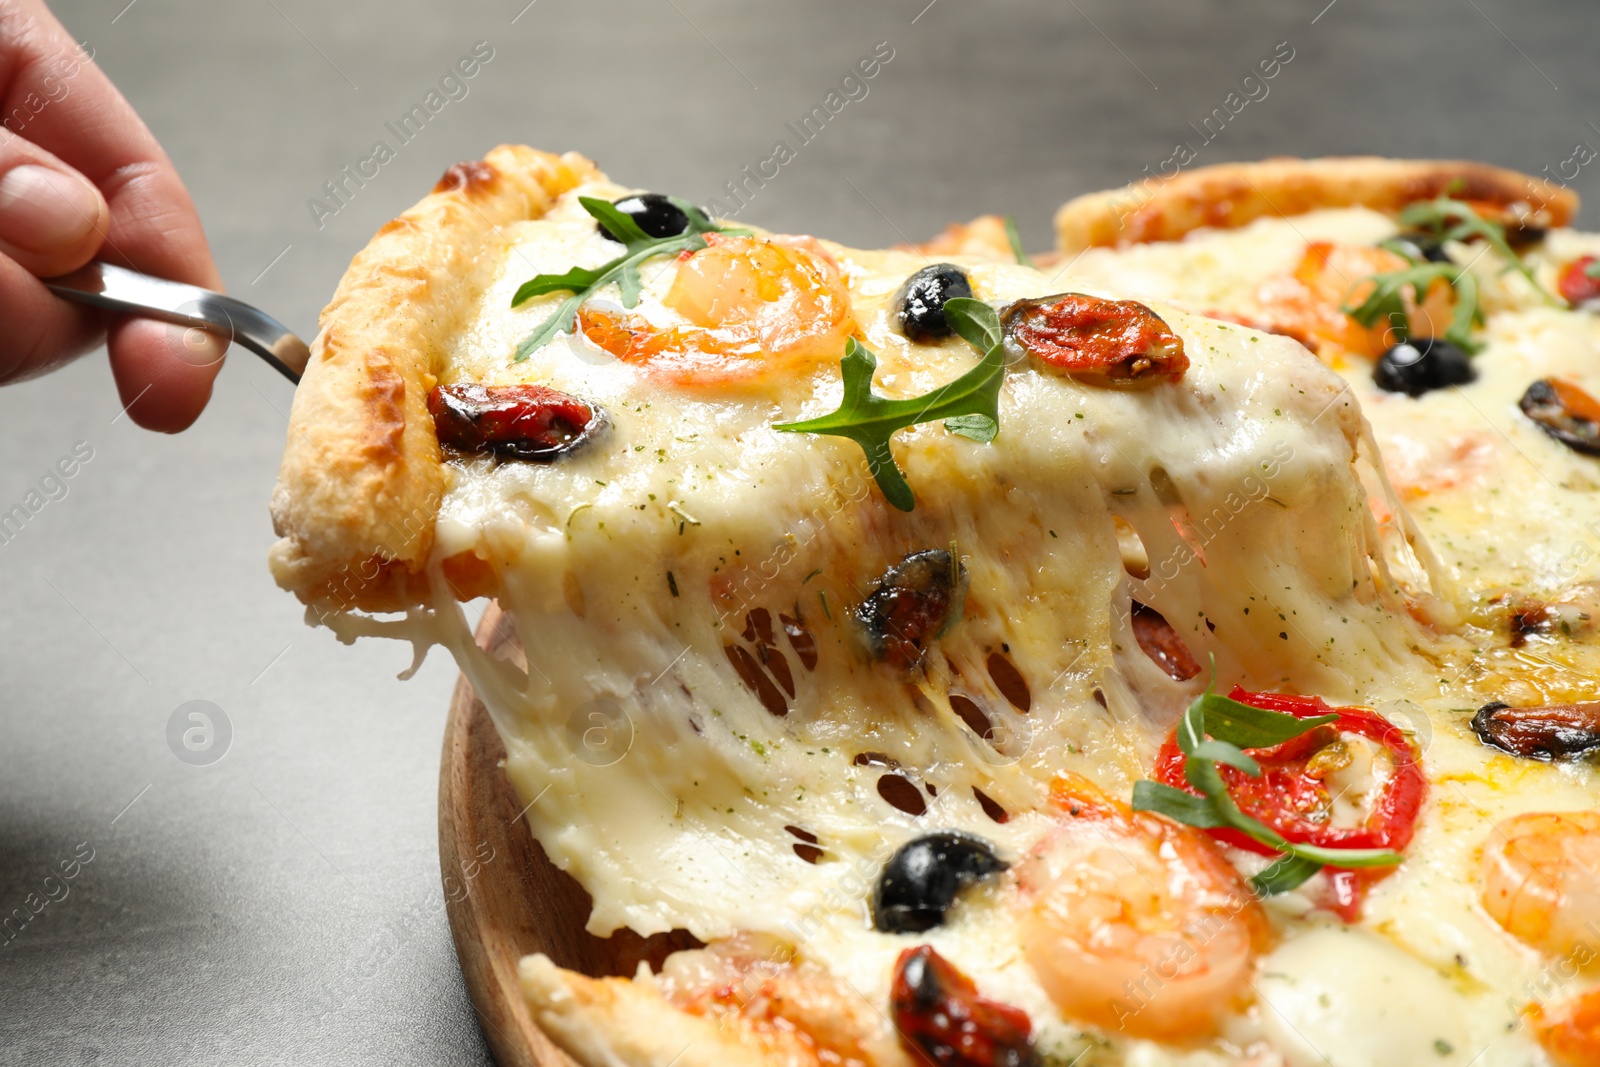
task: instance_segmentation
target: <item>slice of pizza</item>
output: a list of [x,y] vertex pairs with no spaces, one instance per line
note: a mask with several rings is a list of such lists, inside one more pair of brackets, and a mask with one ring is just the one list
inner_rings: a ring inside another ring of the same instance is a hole
[[[1502,696],[1528,672],[1483,668],[1471,599],[1394,489],[1355,388],[1293,336],[1259,330],[1177,288],[1166,298],[1116,272],[1156,244],[1105,251],[1103,278],[1069,256],[1043,269],[997,257],[994,235],[951,233],[939,251],[866,249],[719,223],[685,201],[615,185],[582,158],[507,146],[456,168],[357,256],[327,311],[294,406],[275,514],[274,575],[342,638],[380,634],[449,649],[491,713],[535,837],[593,898],[590,933],[685,931],[703,944],[632,976],[583,975],[530,956],[521,973],[532,1017],[580,1064],[1496,1064],[1595,1062],[1586,962],[1551,972],[1593,946],[1600,823],[1589,769],[1525,756],[1574,756],[1600,723],[1594,704],[1537,707]],[[494,596],[521,640],[522,660],[495,659],[475,644],[460,602]],[[1213,225],[1250,213],[1213,206]]]

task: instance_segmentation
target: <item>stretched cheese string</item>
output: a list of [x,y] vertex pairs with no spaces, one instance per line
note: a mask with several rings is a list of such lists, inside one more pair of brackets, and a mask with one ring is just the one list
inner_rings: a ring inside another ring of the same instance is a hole
[[[1456,625],[1459,620],[1455,605],[1458,589],[1447,569],[1429,544],[1388,477],[1370,422],[1363,417],[1358,451],[1359,471],[1375,483],[1389,516],[1380,522],[1372,515],[1374,528],[1371,536],[1376,544],[1394,550],[1409,572],[1408,579],[1399,583],[1408,596],[1430,619],[1447,628]],[[1388,577],[1391,570],[1382,548],[1373,555]]]

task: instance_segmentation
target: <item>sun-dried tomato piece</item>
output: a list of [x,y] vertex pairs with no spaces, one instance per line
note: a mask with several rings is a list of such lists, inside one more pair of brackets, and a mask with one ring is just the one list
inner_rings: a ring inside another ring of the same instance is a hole
[[428,395],[428,407],[441,443],[468,452],[490,452],[518,459],[548,461],[573,450],[593,436],[604,424],[603,414],[596,407],[563,392],[536,384],[485,385],[477,384],[437,386]]
[[1181,379],[1189,364],[1182,341],[1153,310],[1138,302],[1107,300],[1075,292],[1015,302],[1002,311],[1002,321],[1008,344],[1036,357],[1048,366],[1096,384],[1123,386]]
[[980,996],[973,982],[927,944],[903,951],[897,961],[890,995],[892,1019],[905,1045],[935,1067],[1023,1067],[1034,1062],[1030,1021],[1024,1011]]

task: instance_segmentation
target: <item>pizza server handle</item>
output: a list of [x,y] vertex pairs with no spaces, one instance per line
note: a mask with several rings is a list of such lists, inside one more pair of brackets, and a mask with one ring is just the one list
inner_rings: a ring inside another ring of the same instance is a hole
[[310,357],[308,346],[282,324],[249,304],[210,290],[152,276],[96,260],[71,274],[47,280],[43,283],[58,296],[76,302],[210,331],[254,351],[291,381],[298,384]]

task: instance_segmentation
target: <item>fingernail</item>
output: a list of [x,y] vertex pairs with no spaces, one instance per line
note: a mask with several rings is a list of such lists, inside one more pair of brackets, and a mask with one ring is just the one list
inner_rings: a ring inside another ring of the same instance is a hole
[[70,247],[81,241],[95,225],[99,216],[99,198],[95,189],[81,177],[33,164],[16,166],[0,178],[0,240],[30,252],[47,253]]

